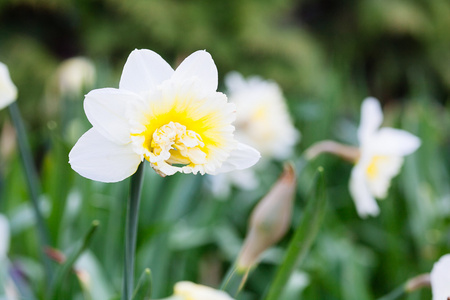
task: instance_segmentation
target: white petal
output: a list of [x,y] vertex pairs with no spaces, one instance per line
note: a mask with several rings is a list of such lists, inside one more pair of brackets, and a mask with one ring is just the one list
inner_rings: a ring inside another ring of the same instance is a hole
[[0,62],[0,109],[1,109],[9,105],[16,100],[17,96],[17,89],[10,77],[9,71],[7,66],[4,64]]
[[204,50],[200,50],[195,52],[186,58],[178,67],[172,77],[173,81],[184,81],[189,78],[196,77],[203,83],[203,88],[204,88],[210,91],[216,91],[218,84],[218,72],[215,64],[210,54]]
[[368,216],[368,215],[375,216],[379,214],[379,208],[374,197],[370,193],[366,180],[364,172],[360,165],[356,165],[353,169],[351,175],[349,186],[350,192],[355,204],[358,213],[360,217],[364,218]]
[[104,182],[118,182],[130,176],[136,172],[138,166],[141,161],[141,157],[133,151],[132,144],[122,145],[114,143],[104,137],[93,128],[91,128],[77,142],[69,154],[69,162],[74,170],[81,175],[89,179]]
[[450,254],[445,254],[447,255],[442,256],[439,261],[435,263],[432,270],[430,274],[431,285],[433,300],[446,300],[450,295]]
[[126,117],[127,106],[129,102],[134,102],[141,101],[141,97],[136,94],[122,90],[110,88],[104,88],[91,91],[85,96],[84,107],[85,112],[88,119],[93,126],[98,132],[111,141],[120,144],[125,144],[131,142],[130,133],[130,124]]
[[0,264],[1,266],[2,262],[6,257],[9,248],[10,240],[10,232],[9,223],[7,218],[1,214],[0,215]]
[[159,84],[165,80],[169,79],[173,75],[173,70],[169,64],[158,54],[150,50],[144,49],[140,50],[136,50],[132,51],[127,60],[124,67],[120,81],[119,88],[127,90],[137,93],[142,93],[154,89]]
[[363,144],[368,137],[369,139],[371,135],[374,134],[381,125],[383,120],[383,115],[381,107],[379,102],[376,98],[370,97],[364,100],[361,107],[361,118],[360,125],[358,129],[358,137],[360,144]]
[[370,142],[370,147],[374,153],[386,155],[390,155],[403,156],[408,155],[412,153],[417,150],[421,143],[420,139],[414,135],[408,132],[403,130],[385,127],[386,128],[382,128],[378,131]]
[[229,172],[235,170],[240,170],[248,168],[252,166],[257,163],[261,156],[259,152],[255,149],[247,145],[240,143],[238,143],[237,147],[231,152],[229,158],[223,163],[221,167],[215,170],[214,174]]

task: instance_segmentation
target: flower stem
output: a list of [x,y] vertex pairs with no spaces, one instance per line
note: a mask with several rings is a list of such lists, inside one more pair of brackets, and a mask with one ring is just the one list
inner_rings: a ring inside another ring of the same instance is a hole
[[130,195],[127,207],[126,227],[125,236],[125,251],[124,268],[123,287],[122,300],[131,300],[134,288],[134,270],[135,254],[137,234],[138,215],[140,199],[144,174],[144,164],[141,162],[136,172],[131,178]]
[[404,284],[394,290],[388,294],[380,298],[377,299],[380,300],[393,300],[398,298],[408,293],[415,291],[424,287],[430,287],[431,285],[430,278],[430,274],[426,273],[417,276],[410,279]]
[[326,193],[323,172],[323,168],[320,167],[317,173],[314,181],[312,194],[308,200],[308,204],[305,210],[301,221],[294,234],[294,236],[291,240],[282,263],[278,269],[273,282],[265,299],[268,300],[276,300],[281,299],[281,295],[285,286],[288,281],[291,274],[298,265],[306,256],[319,230],[324,215],[326,204]]
[[222,281],[221,290],[222,290],[226,292],[231,296],[235,298],[243,288],[248,278],[248,275],[250,271],[250,268],[246,269],[244,269],[238,268],[236,262],[229,270],[223,282]]
[[41,193],[40,184],[35,166],[32,157],[26,133],[25,127],[22,120],[19,109],[16,102],[13,102],[9,107],[10,114],[17,134],[17,138],[22,161],[24,169],[32,206],[36,220],[38,236],[38,240],[40,244],[40,253],[43,261],[46,274],[48,279],[47,282],[51,282],[50,279],[52,276],[52,270],[50,258],[45,255],[45,246],[50,245],[49,232],[45,223],[44,218],[39,205],[39,196]]

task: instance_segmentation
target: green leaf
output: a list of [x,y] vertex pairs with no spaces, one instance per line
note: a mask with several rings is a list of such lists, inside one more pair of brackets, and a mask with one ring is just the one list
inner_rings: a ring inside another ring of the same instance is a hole
[[74,264],[81,254],[86,250],[90,243],[94,234],[99,226],[99,220],[94,220],[90,228],[83,238],[78,244],[63,264],[57,269],[51,285],[50,295],[49,299],[59,299],[58,294],[65,279],[69,273],[72,269]]

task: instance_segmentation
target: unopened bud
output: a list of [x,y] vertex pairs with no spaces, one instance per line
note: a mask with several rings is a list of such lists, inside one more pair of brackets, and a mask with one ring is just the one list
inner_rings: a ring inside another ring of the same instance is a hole
[[174,291],[174,297],[168,299],[187,300],[193,299],[200,300],[235,300],[226,293],[226,292],[202,285],[186,281],[182,281],[175,284]]
[[91,284],[90,276],[88,272],[84,270],[75,270],[76,275],[78,278],[80,282],[84,287],[85,289],[89,290],[91,289],[90,282]]
[[257,205],[253,211],[250,219],[249,230],[237,262],[237,268],[243,270],[251,268],[257,261],[260,255],[267,249],[277,242],[284,236],[288,229],[291,221],[291,216],[296,184],[296,178],[293,166],[286,163],[284,172],[269,192]]
[[347,146],[333,141],[325,140],[314,144],[305,151],[305,155],[308,160],[311,160],[323,153],[329,153],[333,154],[353,163],[357,162],[360,156],[360,152],[359,148],[351,146]]
[[66,60],[62,62],[58,69],[58,74],[59,88],[62,94],[80,94],[84,88],[90,88],[94,84],[96,73],[95,67],[93,63],[88,59],[83,57],[75,57]]

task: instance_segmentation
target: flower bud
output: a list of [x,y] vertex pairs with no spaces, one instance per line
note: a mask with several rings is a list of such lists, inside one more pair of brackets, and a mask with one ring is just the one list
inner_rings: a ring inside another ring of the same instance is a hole
[[284,172],[269,192],[257,205],[253,211],[250,219],[249,230],[237,262],[237,268],[243,270],[250,268],[256,263],[259,257],[263,252],[281,239],[285,234],[289,227],[291,220],[291,216],[296,184],[296,177],[292,164],[286,164]]
[[88,87],[90,88],[94,83],[96,72],[94,64],[88,59],[83,57],[75,57],[66,60],[62,62],[58,69],[57,73],[60,91],[62,95],[69,94],[81,94],[83,88]]

